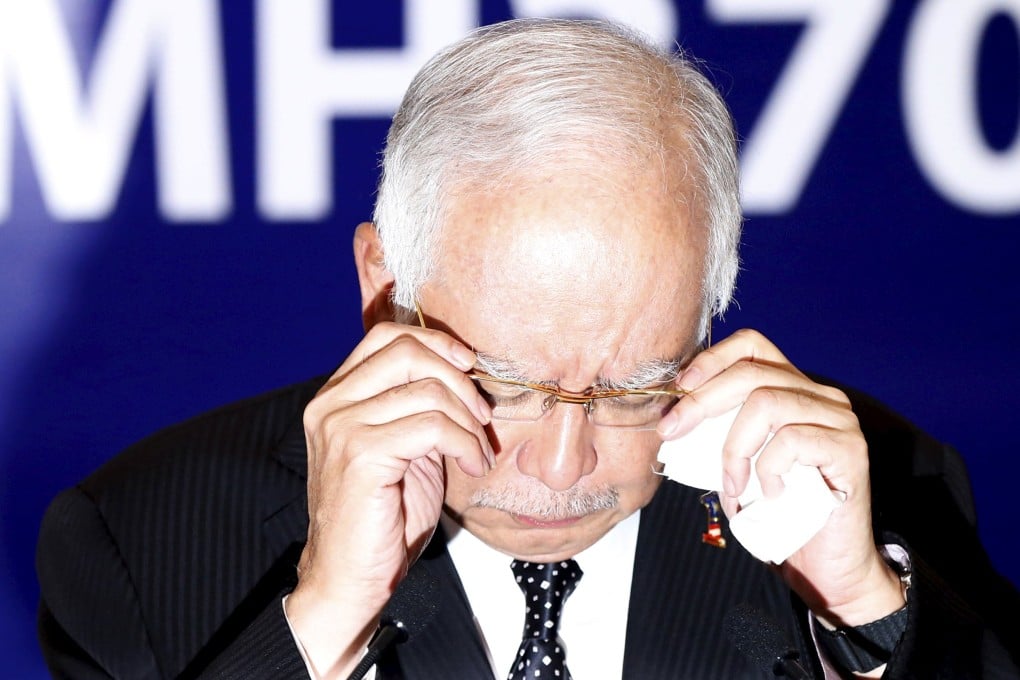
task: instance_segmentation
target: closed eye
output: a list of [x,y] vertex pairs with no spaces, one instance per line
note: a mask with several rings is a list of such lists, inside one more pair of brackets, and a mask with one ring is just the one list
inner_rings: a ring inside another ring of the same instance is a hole
[[483,398],[492,406],[510,406],[528,400],[534,392],[527,387],[485,380],[476,379],[476,385]]

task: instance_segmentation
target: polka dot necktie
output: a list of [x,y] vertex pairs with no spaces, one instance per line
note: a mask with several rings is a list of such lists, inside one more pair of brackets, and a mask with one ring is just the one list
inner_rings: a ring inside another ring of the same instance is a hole
[[576,562],[571,560],[548,564],[531,563],[513,560],[511,566],[517,582],[525,596],[526,610],[522,643],[506,680],[532,680],[536,679],[569,680],[571,676],[566,668],[565,653],[557,638],[557,633],[563,604],[582,576],[582,572]]

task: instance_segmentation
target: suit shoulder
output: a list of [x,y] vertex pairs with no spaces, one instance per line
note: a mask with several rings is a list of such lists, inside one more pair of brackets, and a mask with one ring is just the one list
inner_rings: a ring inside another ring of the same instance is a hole
[[919,476],[952,474],[957,472],[955,467],[958,457],[952,449],[873,396],[861,390],[814,374],[811,379],[837,388],[844,392],[849,399],[869,446],[873,462],[883,463],[896,462],[905,467],[902,473]]
[[[57,641],[68,635],[93,658],[131,659],[131,670],[118,677],[149,677],[149,669],[159,668],[161,677],[175,676],[193,660],[242,603],[255,602],[263,608],[265,598],[275,597],[277,583],[268,581],[264,591],[258,587],[277,560],[286,559],[291,546],[304,539],[306,521],[302,411],[323,381],[317,379],[230,404],[160,431],[127,448],[74,488],[56,497],[44,517],[37,554],[43,601]],[[114,611],[102,603],[112,596],[120,609],[101,623],[96,621],[94,611]],[[136,658],[123,648],[141,649]]]
[[299,426],[304,407],[323,383],[325,378],[315,379],[281,388],[222,406],[161,430],[133,444],[103,465],[81,483],[80,488],[91,497],[98,498],[126,485],[135,486],[145,479],[169,481],[182,474],[192,477],[206,477],[221,468],[235,470],[265,461],[295,425]]

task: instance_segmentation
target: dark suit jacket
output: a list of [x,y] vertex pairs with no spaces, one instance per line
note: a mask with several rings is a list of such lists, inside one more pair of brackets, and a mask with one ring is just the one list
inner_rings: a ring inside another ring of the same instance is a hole
[[[306,454],[300,414],[322,381],[316,380],[232,405],[157,434],[137,444],[55,499],[43,520],[36,560],[42,592],[39,622],[41,644],[56,678],[169,678],[173,677],[306,678],[306,673],[283,617],[280,598],[295,585],[295,568],[306,533]],[[1020,645],[1012,618],[1020,608],[1017,591],[993,570],[977,538],[968,481],[958,456],[861,395],[852,394],[871,450],[876,528],[909,548],[914,568],[908,628],[889,666],[888,677],[990,677],[993,669],[1015,674]],[[724,551],[700,543],[705,517],[696,491],[666,481],[643,512],[638,541],[625,652],[626,678],[710,678],[769,677],[735,652],[723,629],[724,616],[736,603],[749,602],[769,612],[791,634],[807,665],[820,675],[801,604],[772,572],[732,541]],[[458,579],[440,533],[414,568],[431,570],[441,584],[436,618],[421,633],[381,660],[380,677],[435,678],[482,678],[491,675]]]

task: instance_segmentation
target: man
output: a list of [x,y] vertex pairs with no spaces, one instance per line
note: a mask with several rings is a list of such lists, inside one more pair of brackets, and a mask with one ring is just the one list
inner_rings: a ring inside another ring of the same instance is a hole
[[[565,677],[751,677],[771,672],[739,654],[726,634],[728,613],[749,602],[777,623],[736,620],[737,637],[760,625],[786,632],[812,674],[906,677],[961,677],[1016,672],[1017,638],[1005,616],[1018,602],[1017,593],[992,570],[976,538],[966,484],[953,454],[874,406],[807,377],[760,333],[743,330],[705,350],[711,316],[725,310],[733,291],[740,224],[733,132],[726,108],[711,86],[681,57],[664,54],[618,27],[584,22],[523,21],[485,28],[437,55],[414,80],[390,128],[374,224],[360,224],[353,239],[367,335],[331,377],[230,407],[144,441],[53,502],[41,532],[38,566],[42,586],[41,637],[53,673],[75,677],[348,677],[408,573],[427,574],[437,590],[411,614],[425,620],[412,639],[384,655],[377,672],[382,677],[470,678],[517,673]],[[723,508],[731,516],[752,473],[750,458],[768,441],[754,468],[768,497],[777,495],[793,463],[815,467],[842,501],[816,536],[777,568],[757,561],[733,541],[725,551],[702,543],[701,492],[664,481],[655,472],[658,447],[739,406],[725,443]],[[522,621],[547,615],[531,610],[528,568],[561,596],[538,608],[556,612],[520,648]],[[531,660],[539,640],[550,647]]]

